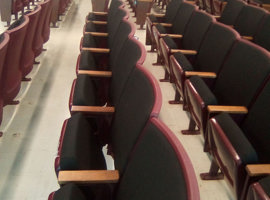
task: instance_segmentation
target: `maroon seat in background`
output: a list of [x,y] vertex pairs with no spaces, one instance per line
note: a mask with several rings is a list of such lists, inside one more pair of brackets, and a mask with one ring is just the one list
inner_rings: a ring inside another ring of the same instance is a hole
[[16,104],[19,102],[17,101],[13,101],[20,89],[22,73],[20,69],[20,61],[22,52],[23,44],[29,21],[29,18],[26,16],[22,16],[22,17],[13,23],[6,32],[7,33],[9,34],[10,38],[5,61],[3,72],[3,89],[4,105],[11,104]]
[[42,51],[43,47],[43,31],[44,25],[46,18],[47,11],[49,6],[50,0],[47,0],[39,4],[40,5],[42,9],[41,8],[41,13],[40,13],[38,25],[36,29],[35,36],[33,43],[33,49],[35,56],[36,57],[40,55]]
[[0,95],[0,125],[2,121],[3,105],[3,99],[2,86],[3,88],[2,79],[2,75],[4,63],[6,56],[7,49],[8,47],[9,39],[9,35],[6,33],[4,33],[0,35],[0,73],[1,87],[0,92],[1,90]]
[[26,14],[29,18],[29,24],[27,29],[27,33],[24,41],[22,54],[21,59],[21,63],[20,65],[22,73],[22,80],[28,80],[30,79],[26,79],[26,75],[31,72],[31,71],[33,67],[35,56],[32,46],[33,46],[34,36],[37,27],[39,16],[41,12],[41,6],[38,5],[35,10]]
[[49,40],[50,32],[50,21],[52,10],[53,2],[52,0],[48,0],[49,2],[49,3],[46,13],[44,24],[42,34],[43,40],[43,44],[47,42]]

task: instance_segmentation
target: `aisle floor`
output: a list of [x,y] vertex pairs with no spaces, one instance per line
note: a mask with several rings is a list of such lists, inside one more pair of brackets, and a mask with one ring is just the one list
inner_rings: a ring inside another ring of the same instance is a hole
[[[66,14],[59,23],[59,28],[52,28],[50,39],[45,45],[46,50],[36,59],[42,62],[38,65],[34,65],[34,69],[28,76],[33,78],[31,82],[22,82],[22,88],[17,98],[21,101],[19,105],[13,106],[6,106],[4,109],[4,116],[2,124],[0,128],[4,133],[0,140],[0,200],[36,200],[47,199],[49,193],[59,188],[54,170],[54,160],[58,145],[58,141],[63,121],[70,116],[68,109],[68,100],[72,82],[75,77],[75,68],[77,57],[79,53],[79,44],[86,15],[91,9],[91,5],[90,0],[74,0],[71,4]],[[182,143],[188,153],[193,164],[197,176],[202,200],[223,200],[234,199],[228,186],[224,180],[218,181],[201,181],[199,177],[199,173],[209,171],[210,159],[203,151],[203,140],[202,136],[187,136],[181,135],[180,130],[187,128],[189,119],[187,113],[183,111],[181,105],[169,105],[168,100],[174,99],[174,88],[172,84],[162,82],[160,85],[163,97],[163,103],[160,115],[160,119],[165,122],[176,135]],[[152,64],[156,59],[156,53],[148,53],[144,66],[150,70],[157,79],[163,78],[164,74],[164,70],[162,66],[153,66]],[[145,43],[145,30],[137,30],[136,35],[143,44]],[[4,23],[0,23],[0,33],[5,30]],[[134,13],[130,13],[130,20],[135,22]],[[110,168],[114,168],[111,163]]]

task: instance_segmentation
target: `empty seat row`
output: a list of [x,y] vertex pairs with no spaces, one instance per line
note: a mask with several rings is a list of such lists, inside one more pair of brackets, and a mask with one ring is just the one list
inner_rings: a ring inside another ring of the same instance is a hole
[[[1,103],[1,114],[4,105],[12,105],[17,104],[20,102],[15,100],[16,97],[20,90],[21,85],[21,81],[28,81],[32,79],[26,77],[31,71],[33,67],[33,64],[37,63],[35,60],[36,57],[40,55],[43,49],[43,44],[49,40],[50,32],[49,21],[51,5],[52,0],[47,0],[49,1],[42,2],[31,11],[26,12],[24,16],[21,17],[13,23],[12,22],[11,26],[1,35],[2,39],[0,52],[1,50],[3,56],[0,57],[1,63],[1,73],[0,78],[2,83],[1,86],[1,101],[4,103]],[[2,114],[1,117],[2,120]]]
[[[217,22],[209,15],[195,9],[189,4],[181,3],[187,7],[186,12],[182,11],[177,15],[190,16],[187,25],[185,17],[175,21],[179,24],[174,29],[186,26],[185,31],[181,34],[168,34],[163,37],[158,31],[164,29],[158,25],[154,28],[153,35],[160,44],[163,55],[166,73],[165,80],[169,80],[177,85],[175,99],[169,103],[179,103],[182,96],[185,110],[189,111],[191,115],[189,129],[181,132],[184,134],[195,134],[202,133],[205,139],[205,151],[209,152],[212,157],[212,164],[209,173],[201,174],[202,178],[206,180],[225,177],[232,187],[235,195],[238,199],[246,199],[248,185],[255,180],[254,176],[269,174],[269,139],[268,128],[269,90],[269,71],[270,53],[261,47],[241,38],[237,32],[230,27]],[[258,167],[251,164],[264,164],[264,171],[257,170],[257,174],[249,172]],[[172,38],[177,38],[174,42]]]
[[[71,90],[70,100],[71,117],[64,122],[59,140],[59,146],[55,163],[55,168],[61,188],[49,196],[49,200],[66,199],[83,199],[98,198],[109,199],[113,198],[120,199],[124,198],[145,199],[153,198],[158,199],[173,199],[177,198],[190,199],[199,199],[199,190],[192,165],[185,151],[174,135],[162,122],[157,119],[162,105],[161,91],[155,78],[142,65],[146,56],[145,48],[134,37],[135,29],[134,25],[127,21],[124,14],[111,40],[109,36],[111,32],[108,33],[109,60],[108,58],[106,70],[98,71],[99,67],[82,69],[78,67],[78,73]],[[108,153],[114,160],[115,171],[107,170],[106,164],[102,148],[106,144]],[[84,54],[99,61],[105,59],[82,46],[80,58]],[[92,174],[98,178],[93,182],[89,179],[82,180],[72,177],[74,173],[79,174],[83,173],[85,177]],[[104,183],[95,175],[106,173],[110,178],[103,176]],[[81,187],[81,182],[89,183]],[[118,185],[111,184],[119,181]],[[112,74],[108,73],[110,68]],[[162,175],[157,175],[162,171]]]

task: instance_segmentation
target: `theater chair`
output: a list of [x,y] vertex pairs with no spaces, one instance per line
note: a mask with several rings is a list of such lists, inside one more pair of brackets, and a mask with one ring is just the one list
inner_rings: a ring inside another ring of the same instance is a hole
[[152,31],[152,26],[158,23],[172,23],[175,17],[182,2],[182,0],[172,0],[168,5],[166,8],[166,10],[165,14],[151,14],[147,17],[146,18],[146,45],[151,45],[151,51],[155,51],[153,50],[156,49],[156,46],[154,38]]
[[14,99],[19,92],[21,84],[22,74],[20,67],[20,63],[23,44],[27,29],[28,24],[30,19],[26,16],[22,16],[21,18],[16,21],[7,29],[6,33],[8,33],[10,38],[6,55],[6,57],[4,65],[2,79],[3,87],[3,91],[4,105],[11,104],[11,105],[20,103],[18,102],[20,101],[14,101]]
[[[151,118],[144,129],[141,136],[134,149],[127,165],[127,167],[121,178],[116,170],[110,171],[75,171],[72,176],[69,171],[61,171],[59,175],[59,183],[63,186],[57,191],[49,195],[49,200],[54,200],[75,199],[79,200],[96,199],[108,199],[107,196],[113,196],[115,200],[124,199],[134,199],[147,200],[151,199],[162,200],[172,200],[179,199],[200,200],[199,191],[194,170],[190,160],[182,145],[172,132],[162,122],[155,118]],[[110,195],[106,194],[106,190],[102,190],[97,192],[93,186],[94,179],[91,178],[91,174],[97,175],[95,182],[102,183],[115,183],[115,188]],[[86,174],[83,181],[77,178],[80,173]],[[74,183],[79,184],[83,182],[88,184],[84,189],[82,185],[75,185]],[[100,179],[98,174],[106,174],[104,180]],[[92,197],[97,194],[102,195],[100,196]]]
[[233,26],[235,23],[242,9],[246,4],[247,6],[246,2],[245,2],[241,0],[227,0],[227,3],[220,17],[217,17],[217,19],[218,21],[227,25]]
[[[9,34],[5,33],[1,34],[0,35],[0,74],[1,80],[3,80],[2,75],[5,61],[7,49],[9,44],[9,38],[10,40]],[[4,104],[3,93],[3,83],[5,82],[2,82],[0,96],[0,125],[2,121],[3,109]]]
[[213,0],[205,0],[205,11],[210,14],[213,14],[214,13],[213,4]]
[[110,113],[105,113],[108,107],[103,108],[104,112],[100,109],[103,114],[113,114],[113,119],[109,129],[107,131],[104,126],[95,128],[96,118],[86,118],[86,115],[96,115],[96,113],[86,109],[83,110],[79,108],[73,111],[73,114],[71,118],[65,121],[61,133],[58,154],[55,161],[55,168],[57,173],[60,170],[80,170],[105,168],[105,165],[101,164],[97,166],[98,163],[104,163],[104,159],[101,150],[102,145],[109,144],[110,154],[114,159],[115,168],[122,174],[126,166],[130,154],[143,129],[150,117],[157,117],[160,111],[162,102],[161,92],[157,82],[153,77],[144,67],[137,65],[130,76],[125,86],[118,103],[115,107],[115,110],[111,110]]
[[161,60],[161,49],[160,44],[159,42],[161,37],[163,37],[167,35],[171,37],[176,39],[178,38],[182,38],[183,35],[186,27],[192,15],[192,14],[196,7],[195,6],[185,2],[181,3],[177,13],[171,25],[167,23],[162,25],[162,24],[153,25],[152,32],[152,33],[154,37],[158,56],[157,61]]
[[127,20],[122,20],[115,34],[115,37],[109,38],[108,42],[109,48],[82,48],[82,50],[79,56],[78,57],[76,68],[77,71],[82,69],[85,70],[109,70],[110,67],[117,57],[124,43],[128,38],[132,38],[134,36],[135,30],[136,30],[134,25]]
[[[171,71],[170,67],[169,58],[173,53],[180,52],[184,54],[185,55],[189,56],[189,59],[193,59],[192,57],[197,54],[197,52],[210,26],[215,20],[212,16],[203,11],[198,10],[194,10],[189,22],[186,27],[183,36],[180,41],[174,41],[172,37],[166,36],[160,39],[160,44],[162,52],[162,58],[160,59],[164,59],[165,70],[165,74],[164,79],[159,80],[162,81],[172,81],[171,76],[170,78]],[[162,62],[159,60],[157,60],[157,64],[158,63]]]
[[126,40],[115,62],[111,66],[111,71],[99,71],[79,70],[79,75],[78,73],[77,79],[74,80],[70,94],[69,104],[69,108],[72,109],[72,106],[80,105],[81,106],[105,106],[103,105],[111,106],[116,105],[124,88],[126,82],[129,76],[132,72],[136,64],[141,64],[144,62],[146,55],[145,48],[134,38]]
[[255,34],[252,38],[250,38],[252,42],[253,42],[261,46],[269,51],[270,51],[270,41],[268,35],[269,37],[270,25],[270,14],[268,13],[262,21],[262,23],[260,24],[258,29]]
[[115,14],[108,18],[108,21],[90,21],[85,24],[83,29],[83,33],[84,35],[88,32],[101,32],[106,33],[111,32],[112,29],[117,29],[118,26],[122,19],[128,19],[129,17],[129,13],[126,9],[119,7],[115,13]]
[[[219,112],[238,113],[244,113],[248,112],[248,109],[265,82],[270,72],[270,55],[266,50],[248,41],[240,39],[233,47],[222,67],[220,72],[215,81],[215,83],[210,89],[203,80],[197,76],[194,76],[186,80],[185,85],[185,99],[191,116],[188,130],[181,131],[184,134],[197,134],[202,133],[205,137],[206,123],[210,116]],[[197,125],[198,130],[195,129]]]
[[52,0],[49,0],[49,4],[46,12],[43,28],[42,32],[43,44],[45,43],[49,40],[50,34],[50,22],[52,10],[53,2]]
[[[41,6],[41,12],[39,18],[38,23],[34,37],[33,45],[33,49],[35,56],[35,58],[41,54],[43,49],[43,42],[44,44],[43,37],[43,33],[44,25],[46,20],[47,12],[50,6],[51,0],[47,0],[38,4]],[[35,60],[35,64],[37,64],[40,62],[36,62]]]
[[270,198],[270,176],[266,176],[268,177],[263,178],[256,182],[252,184],[249,188],[248,193],[246,199],[247,200],[269,200]]
[[[264,87],[259,93],[252,105],[250,107],[248,112],[245,116],[241,116],[242,120],[236,120],[236,123],[227,113],[223,113],[215,116],[216,117],[210,119],[208,131],[209,147],[210,153],[213,157],[209,173],[200,174],[202,178],[208,180],[219,178],[224,176],[232,188],[237,199],[245,199],[247,186],[245,184],[245,177],[250,175],[248,183],[253,179],[259,177],[252,177],[253,171],[257,171],[257,175],[265,175],[263,171],[255,170],[255,167],[263,169],[262,164],[268,164],[268,175],[270,172],[270,161],[269,152],[270,154],[269,142],[270,138],[269,133],[270,124],[269,117],[270,107],[268,103],[270,96],[270,83],[268,78],[268,80]],[[246,167],[248,172],[246,172],[245,167]],[[221,173],[218,172],[220,168]]]
[[242,37],[248,39],[252,39],[252,38],[256,32],[261,22],[266,15],[266,11],[263,9],[256,6],[250,5],[245,5],[241,10],[238,17],[233,26],[234,29],[239,32]]
[[[170,56],[170,68],[172,72],[173,83],[175,83],[176,91],[175,95],[175,99],[168,102],[171,104],[180,103],[184,103],[184,84],[186,79],[192,76],[197,75],[206,79],[210,77],[216,77],[219,72],[222,65],[233,45],[241,36],[234,30],[228,26],[225,25],[218,22],[214,22],[210,27],[206,34],[204,39],[194,59],[192,65],[189,61],[183,54],[179,52],[174,54]],[[208,79],[208,85],[212,82]]]
[[216,16],[220,16],[222,13],[224,9],[227,4],[227,1],[223,0],[214,0],[212,1],[213,15]]
[[22,80],[25,81],[29,81],[32,79],[30,78],[26,78],[26,77],[31,71],[33,67],[35,57],[33,49],[33,43],[38,22],[41,11],[41,6],[38,5],[32,12],[30,11],[26,12],[25,14],[29,19],[29,23],[27,29],[27,33],[25,37],[23,45],[23,49],[21,57],[20,65],[22,74]]
[[81,51],[83,47],[89,48],[91,47],[98,48],[107,48],[111,47],[115,37],[117,37],[117,33],[120,34],[118,30],[119,30],[121,23],[124,20],[122,19],[127,19],[129,15],[129,12],[126,10],[122,8],[119,8],[117,12],[117,19],[114,20],[116,21],[111,21],[108,25],[106,29],[106,32],[102,33],[103,32],[85,32],[82,38],[81,37],[80,48]]
[[123,1],[119,0],[112,0],[110,4],[110,8],[109,8],[108,12],[90,12],[86,17],[85,21],[86,23],[90,21],[106,21],[114,16],[120,7],[123,8],[124,6],[124,5]]

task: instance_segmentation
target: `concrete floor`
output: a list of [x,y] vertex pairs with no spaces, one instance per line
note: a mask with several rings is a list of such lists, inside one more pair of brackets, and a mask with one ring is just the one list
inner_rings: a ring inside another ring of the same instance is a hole
[[[22,102],[18,105],[14,106],[6,106],[4,109],[4,117],[0,130],[4,131],[4,135],[0,139],[0,200],[36,200],[47,199],[49,193],[59,188],[54,170],[54,160],[58,145],[58,141],[63,121],[70,116],[68,109],[68,100],[72,81],[76,77],[75,72],[75,68],[77,57],[79,53],[79,44],[82,33],[85,17],[91,9],[91,4],[89,0],[74,0],[59,24],[59,28],[51,29],[51,34],[50,39],[45,45],[46,50],[36,59],[42,62],[38,65],[35,65],[33,71],[27,76],[32,78],[32,82],[22,82],[22,88],[17,98]],[[184,136],[179,131],[187,128],[189,119],[187,113],[183,111],[181,105],[169,105],[168,100],[174,99],[174,88],[172,84],[168,83],[160,83],[163,96],[163,103],[160,117],[176,135],[182,143],[188,153],[193,164],[197,176],[202,200],[221,200],[236,199],[231,195],[231,191],[226,181],[201,181],[199,177],[199,173],[209,171],[210,159],[203,151],[203,137],[199,135],[197,136]],[[152,72],[157,79],[163,78],[164,74],[164,70],[162,66],[153,66],[152,64],[156,59],[156,53],[148,53],[144,66]],[[137,30],[136,35],[143,44],[145,43],[145,30]],[[4,23],[0,23],[0,34],[5,30]],[[130,21],[135,21],[135,17],[130,17]],[[149,45],[145,49],[150,50]],[[131,12],[131,16],[135,15]]]

